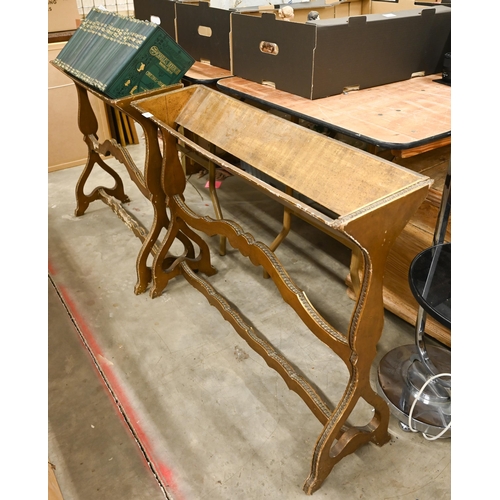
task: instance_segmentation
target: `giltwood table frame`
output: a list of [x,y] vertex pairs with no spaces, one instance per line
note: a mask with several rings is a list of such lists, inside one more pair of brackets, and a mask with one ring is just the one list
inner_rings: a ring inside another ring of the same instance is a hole
[[[383,325],[382,281],[385,260],[392,243],[425,197],[431,181],[425,177],[266,113],[205,87],[196,85],[183,89],[180,85],[118,100],[112,100],[68,75],[75,82],[79,103],[78,124],[89,151],[88,159],[75,188],[77,206],[74,214],[82,216],[92,201],[100,200],[109,206],[143,243],[136,261],[137,281],[134,293],[143,293],[151,283],[150,296],[160,295],[172,278],[182,275],[209,300],[257,353],[280,374],[290,389],[297,393],[324,427],[314,448],[310,474],[304,485],[304,492],[311,494],[320,487],[336,463],[370,440],[381,446],[388,441],[389,411],[387,405],[370,385],[370,371]],[[179,143],[204,157],[210,167],[222,166],[281,203],[287,211],[298,215],[345,244],[353,253],[351,272],[356,298],[347,333],[341,332],[324,319],[295,284],[271,248],[256,240],[235,222],[199,216],[186,205],[183,194],[187,180],[179,160]],[[216,272],[211,263],[209,247],[195,230],[223,236],[255,265],[260,265],[275,283],[284,301],[290,305],[310,331],[341,358],[349,371],[349,380],[340,401],[332,408],[278,351],[243,320],[240,314],[197,271],[209,276]],[[89,92],[130,116],[141,125],[145,132],[146,154],[143,172],[137,167],[127,151],[113,140],[98,143],[97,120],[88,99]],[[154,218],[151,228],[146,228],[122,206],[128,201],[121,178],[102,158],[111,155],[120,161],[141,193],[151,202]],[[215,155],[216,146],[254,165],[291,188],[283,192],[248,174]],[[374,408],[373,418],[366,426],[349,426],[347,420],[361,398]],[[100,186],[85,195],[87,181],[96,164],[109,174],[116,184],[111,188]],[[297,200],[292,194],[300,184],[303,193],[338,215],[332,218]],[[291,155],[277,155],[270,138],[274,132],[293,139]],[[179,131],[187,131],[215,146],[207,151]],[[321,179],[303,182],[309,169],[304,159],[315,159],[315,175]],[[178,256],[170,253],[175,238],[182,243],[184,250]],[[167,233],[159,245],[158,239],[163,228]],[[335,178],[335,183],[320,181],[327,174],[328,179]],[[162,151],[158,137],[158,127],[162,133]],[[148,256],[153,256],[152,267],[147,266]]]
[[[319,488],[337,462],[370,440],[381,446],[390,439],[388,432],[389,412],[387,405],[370,385],[370,372],[383,326],[384,316],[382,285],[385,260],[392,244],[425,197],[432,181],[428,178],[277,117],[203,86],[195,85],[153,97],[138,100],[131,104],[161,129],[163,146],[162,183],[171,217],[167,232],[153,263],[151,297],[160,295],[174,275],[174,267],[215,306],[242,338],[280,374],[290,389],[296,392],[324,426],[313,452],[310,474],[304,485],[304,491],[309,495]],[[198,215],[187,206],[183,196],[186,180],[178,155],[179,141],[202,157],[211,165],[218,165],[237,175],[306,220],[321,228],[353,251],[351,270],[356,298],[347,333],[341,332],[325,320],[296,285],[270,247],[258,241],[234,221]],[[210,236],[222,235],[256,266],[261,266],[274,282],[284,301],[290,305],[309,330],[341,358],[349,371],[350,377],[341,400],[332,408],[280,353],[252,327],[206,279],[193,271],[191,250],[193,245],[198,247],[198,269],[207,275],[214,273],[208,249],[203,240],[195,231],[201,231]],[[252,176],[186,137],[180,130],[186,131],[254,166],[293,189],[298,190],[338,216],[330,217],[284,192]],[[361,398],[374,408],[373,418],[366,426],[349,426],[347,419]],[[172,248],[172,243],[182,233],[192,239],[167,272],[162,264]]]

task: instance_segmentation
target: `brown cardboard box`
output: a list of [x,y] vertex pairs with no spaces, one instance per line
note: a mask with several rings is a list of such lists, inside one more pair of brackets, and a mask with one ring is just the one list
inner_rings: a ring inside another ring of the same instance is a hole
[[[83,135],[78,128],[77,118],[78,114],[78,103],[77,94],[73,81],[48,63],[48,166],[49,172],[75,166],[82,165],[86,162],[88,152],[87,147],[83,140]],[[103,102],[91,95],[90,100],[99,123],[98,135],[101,142],[111,137],[108,128],[105,106]],[[48,43],[48,61],[54,60],[66,42]]]
[[48,33],[54,32],[74,30],[78,27],[81,19],[77,7],[76,0],[48,0]]

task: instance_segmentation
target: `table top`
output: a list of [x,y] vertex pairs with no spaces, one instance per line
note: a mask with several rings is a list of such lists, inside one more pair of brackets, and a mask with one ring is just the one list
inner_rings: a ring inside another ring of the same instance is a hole
[[451,329],[451,243],[446,243],[433,246],[425,250],[416,256],[410,267],[409,276],[409,280],[410,288],[417,301],[427,313],[446,327]]
[[310,122],[344,134],[382,148],[397,150],[410,149],[443,139],[451,136],[451,87],[439,82],[441,75],[431,75],[412,78],[408,80],[319,99],[312,100],[272,88],[268,86],[237,77],[226,78],[217,82],[218,89],[229,94],[256,102]]
[[230,71],[219,67],[197,61],[196,61],[186,73],[185,76],[190,82],[195,83],[205,84],[214,83],[220,79],[230,77],[232,76]]

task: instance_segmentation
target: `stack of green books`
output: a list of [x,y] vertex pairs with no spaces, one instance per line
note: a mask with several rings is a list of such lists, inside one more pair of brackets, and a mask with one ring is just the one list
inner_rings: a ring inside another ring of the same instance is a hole
[[127,17],[98,8],[93,8],[53,62],[57,66],[101,92],[110,98],[115,99],[178,83],[194,62],[193,58],[183,49],[158,25],[150,22]]

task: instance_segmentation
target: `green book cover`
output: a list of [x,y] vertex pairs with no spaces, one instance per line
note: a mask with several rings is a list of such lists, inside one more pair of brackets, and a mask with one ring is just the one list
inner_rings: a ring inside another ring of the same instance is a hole
[[118,98],[173,84],[179,82],[186,72],[193,65],[194,59],[188,54],[159,27],[159,28],[135,54],[113,79],[106,91],[115,98]]
[[53,62],[72,75],[114,99],[178,83],[195,60],[159,26],[153,23],[123,16],[94,7]]

